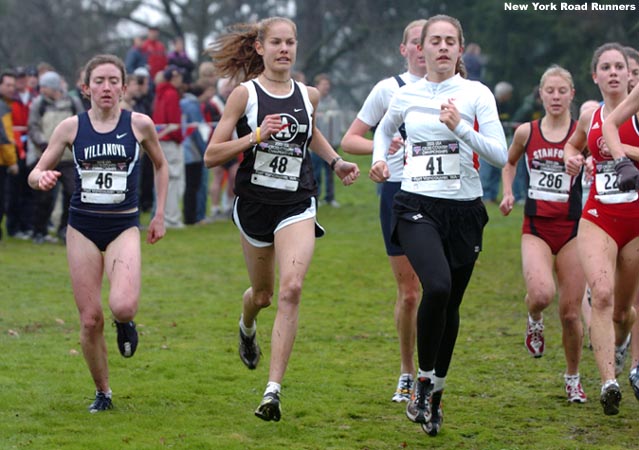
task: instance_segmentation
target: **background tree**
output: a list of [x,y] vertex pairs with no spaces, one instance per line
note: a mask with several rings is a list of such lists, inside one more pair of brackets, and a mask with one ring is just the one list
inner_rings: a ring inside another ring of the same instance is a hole
[[[229,24],[255,21],[267,16],[280,15],[291,17],[298,25],[299,51],[296,69],[303,71],[310,83],[319,72],[329,73],[333,81],[333,91],[343,106],[356,110],[375,82],[382,78],[405,70],[398,50],[403,29],[410,21],[440,13],[453,15],[462,21],[467,41],[479,43],[486,58],[484,81],[490,87],[503,79],[515,85],[517,101],[530,93],[544,69],[552,63],[561,64],[574,74],[577,91],[577,103],[588,98],[598,98],[597,88],[592,83],[589,66],[593,49],[606,41],[618,41],[625,45],[639,45],[639,23],[637,11],[615,12],[588,11],[524,12],[504,11],[504,2],[449,0],[445,2],[426,0],[312,0],[69,0],[0,0],[0,57],[4,67],[49,62],[71,81],[80,65],[95,53],[110,52],[124,56],[133,35],[151,25],[157,25],[165,42],[184,34],[191,49],[191,57],[200,62],[208,57],[202,52]],[[615,4],[619,2],[603,0],[601,4]]]
[[[122,49],[122,37],[114,33],[118,20],[100,14],[94,10],[86,8],[86,3],[81,0],[58,0],[54,2],[46,0],[4,0],[0,9],[0,59],[4,67],[14,67],[18,65],[35,65],[39,62],[45,61],[51,64],[71,82],[75,82],[75,75],[79,67],[85,62],[89,55],[104,52],[120,53]],[[129,9],[136,5],[132,3]]]

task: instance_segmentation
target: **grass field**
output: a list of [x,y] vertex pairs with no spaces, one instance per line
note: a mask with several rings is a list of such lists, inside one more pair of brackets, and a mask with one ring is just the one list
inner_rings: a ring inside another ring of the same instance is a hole
[[461,329],[444,396],[444,425],[440,435],[431,439],[405,417],[404,406],[389,402],[399,371],[398,345],[392,315],[395,290],[379,232],[375,187],[367,178],[367,159],[359,159],[363,174],[356,185],[336,191],[342,209],[320,208],[319,217],[328,234],[317,242],[315,257],[304,288],[298,337],[283,386],[283,417],[281,423],[264,423],[252,415],[267,382],[270,334],[275,308],[261,312],[257,333],[265,355],[256,371],[248,371],[237,357],[237,323],[247,278],[236,228],[228,222],[172,231],[156,246],[143,245],[143,290],[139,314],[140,346],[134,358],[126,360],[118,355],[114,327],[105,329],[110,356],[110,371],[115,410],[91,416],[86,409],[93,396],[93,385],[80,351],[78,319],[71,293],[64,247],[57,245],[36,246],[31,243],[5,238],[0,244],[0,449],[325,449],[639,449],[639,406],[628,384],[626,369],[620,380],[624,397],[619,416],[605,417],[598,402],[599,380],[592,353],[585,348],[581,368],[582,382],[590,401],[582,406],[567,403],[563,390],[564,361],[556,303],[546,313],[546,354],[540,359],[530,358],[522,345],[526,316],[519,247],[521,209],[504,219],[491,204],[483,249],[462,307]]

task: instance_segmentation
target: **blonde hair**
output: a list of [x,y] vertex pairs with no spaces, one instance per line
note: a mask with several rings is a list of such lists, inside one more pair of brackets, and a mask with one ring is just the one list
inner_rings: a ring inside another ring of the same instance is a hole
[[426,19],[419,19],[411,22],[406,26],[403,32],[402,44],[406,45],[408,42],[408,37],[410,30],[416,27],[419,27],[423,29],[423,28],[426,24]]
[[[420,41],[422,45],[423,45],[426,38],[429,26],[434,23],[439,22],[445,22],[449,23],[455,27],[458,33],[458,39],[460,47],[464,48],[464,38],[462,26],[458,19],[444,14],[441,14],[430,17],[423,26]],[[464,78],[468,77],[465,66],[460,55],[455,67],[455,73],[459,73]]]
[[214,43],[207,50],[213,61],[217,75],[221,77],[227,77],[239,81],[245,81],[256,77],[264,71],[264,65],[262,57],[257,52],[255,48],[255,41],[263,44],[270,29],[274,24],[283,22],[290,25],[295,35],[297,36],[297,28],[293,21],[284,17],[271,17],[252,24],[242,23],[231,26],[228,33],[223,35]]
[[564,68],[558,65],[554,64],[547,68],[540,78],[539,89],[542,89],[548,77],[553,76],[559,76],[569,83],[571,89],[574,89],[574,85],[573,78],[570,72]]

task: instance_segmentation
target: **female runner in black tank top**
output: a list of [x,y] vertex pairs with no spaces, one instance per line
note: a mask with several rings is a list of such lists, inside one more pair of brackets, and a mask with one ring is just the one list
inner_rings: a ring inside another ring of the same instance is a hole
[[[319,91],[291,80],[291,72],[295,62],[297,46],[296,25],[288,19],[275,17],[262,20],[257,24],[239,24],[214,45],[211,54],[219,76],[226,76],[245,82],[231,92],[220,121],[204,156],[206,167],[218,166],[244,152],[244,159],[237,175],[235,189],[237,196],[232,217],[241,232],[242,245],[251,285],[244,293],[242,313],[240,320],[240,358],[249,369],[255,369],[259,361],[260,351],[256,341],[255,321],[261,309],[270,306],[275,286],[275,266],[279,266],[279,287],[277,311],[272,334],[269,379],[263,398],[255,413],[260,419],[279,421],[281,414],[279,393],[298,327],[298,312],[303,282],[313,254],[316,233],[321,233],[315,222],[315,187],[311,176],[308,150],[310,145],[317,154],[329,163],[345,185],[352,184],[360,174],[357,165],[342,160],[314,125],[312,115],[319,99]],[[233,131],[236,127],[239,139],[232,139]]]

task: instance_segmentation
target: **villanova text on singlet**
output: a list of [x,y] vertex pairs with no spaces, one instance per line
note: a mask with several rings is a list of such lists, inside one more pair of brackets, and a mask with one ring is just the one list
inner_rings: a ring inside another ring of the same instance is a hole
[[281,117],[282,129],[264,141],[250,148],[245,151],[236,177],[235,192],[237,196],[268,204],[291,204],[300,202],[316,194],[316,184],[312,173],[311,160],[308,147],[311,141],[312,129],[311,105],[304,86],[294,82],[290,93],[285,96],[273,96],[266,92],[256,80],[243,83],[249,91],[246,113],[239,121],[236,128],[239,137],[249,134],[256,127],[260,125],[266,115],[277,114]]
[[117,125],[112,131],[105,133],[98,133],[93,127],[86,111],[78,116],[78,130],[72,149],[76,167],[75,184],[75,189],[71,199],[71,208],[94,211],[123,211],[137,208],[138,204],[137,192],[139,169],[139,157],[140,147],[135,137],[131,124],[131,111],[122,110]]

